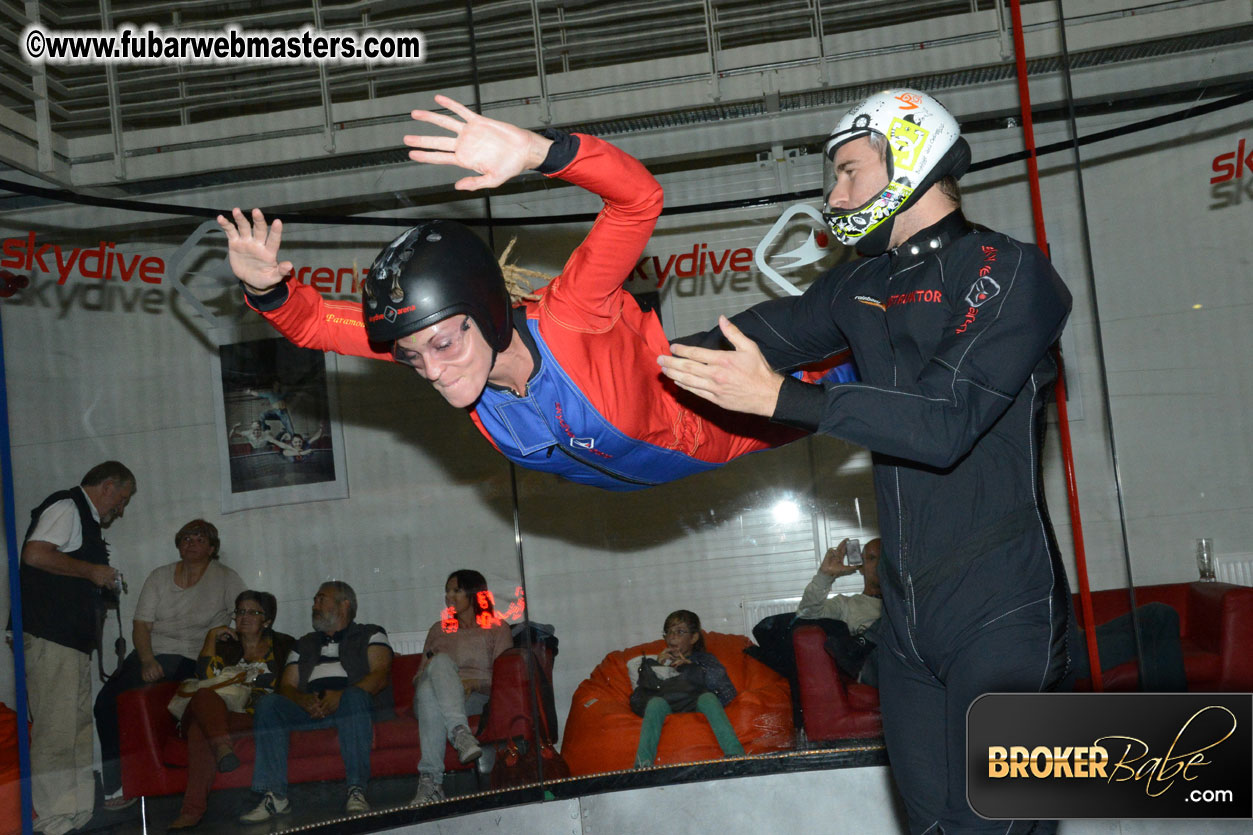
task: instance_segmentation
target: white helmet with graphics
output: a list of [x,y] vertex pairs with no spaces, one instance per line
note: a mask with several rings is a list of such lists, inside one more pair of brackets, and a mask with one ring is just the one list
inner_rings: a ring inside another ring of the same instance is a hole
[[[913,89],[892,89],[875,94],[859,103],[844,115],[829,136],[825,145],[823,216],[838,239],[866,255],[876,255],[886,251],[895,216],[945,175],[960,177],[970,164],[970,150],[954,117],[931,96]],[[888,152],[886,158],[888,183],[884,190],[859,207],[835,210],[827,202],[835,185],[834,158],[839,147],[852,140],[874,134],[886,140]]]

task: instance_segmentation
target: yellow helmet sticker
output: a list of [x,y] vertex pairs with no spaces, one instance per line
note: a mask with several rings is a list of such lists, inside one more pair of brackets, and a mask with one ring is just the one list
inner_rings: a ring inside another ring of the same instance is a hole
[[918,163],[930,132],[918,124],[896,117],[892,120],[887,136],[888,144],[891,149],[895,168],[912,172]]

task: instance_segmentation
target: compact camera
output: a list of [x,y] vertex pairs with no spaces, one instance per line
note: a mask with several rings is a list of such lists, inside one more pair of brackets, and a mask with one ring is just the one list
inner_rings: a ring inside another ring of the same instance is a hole
[[846,544],[845,549],[845,560],[847,565],[851,567],[860,567],[863,563],[863,558],[859,539],[849,539]]

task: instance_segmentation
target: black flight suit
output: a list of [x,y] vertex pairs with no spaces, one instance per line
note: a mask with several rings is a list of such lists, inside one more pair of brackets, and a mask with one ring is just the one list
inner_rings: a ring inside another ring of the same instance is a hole
[[[846,439],[871,449],[883,551],[880,567],[886,627],[879,655],[882,715],[891,768],[909,813],[911,832],[1007,831],[1007,821],[984,821],[971,811],[965,797],[965,716],[969,704],[982,692],[1069,689],[1073,620],[1070,593],[1044,500],[1040,467],[1046,399],[1058,371],[1048,349],[1058,339],[1071,306],[1071,296],[1038,247],[971,226],[957,210],[889,253],[841,264],[817,280],[802,296],[764,302],[732,319],[757,344],[772,367],[783,371],[850,347],[862,382],[821,386],[785,379],[773,420]],[[1029,831],[1034,822],[1021,821],[1013,831]],[[1055,828],[1055,824],[1037,822],[1036,832]]]

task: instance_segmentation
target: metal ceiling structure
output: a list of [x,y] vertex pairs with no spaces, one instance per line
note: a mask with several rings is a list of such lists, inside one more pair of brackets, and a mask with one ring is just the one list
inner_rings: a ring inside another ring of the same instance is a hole
[[[29,0],[20,11],[12,0],[0,3],[8,49],[0,53],[6,74],[0,106],[34,120],[38,98],[30,68],[19,55],[17,36],[35,14],[45,28],[61,30],[108,30],[124,22],[156,25],[164,29],[294,30],[310,24],[322,30],[422,30],[430,57],[420,68],[424,84],[437,88],[467,85],[476,63],[480,83],[554,74],[682,55],[716,55],[731,49],[802,39],[815,39],[815,32],[836,36],[876,27],[995,8],[995,0],[905,0],[888,4],[874,0],[783,0],[766,4],[753,0],[639,0],[611,4],[589,0],[492,0],[470,4],[389,0],[269,0],[263,3],[209,0]],[[123,131],[195,124],[231,116],[323,105],[323,94],[339,104],[405,93],[413,88],[414,67],[405,65],[247,66],[184,66],[176,65],[118,67],[112,82],[101,65],[49,66],[45,76],[52,131],[69,138],[112,132],[115,120]],[[264,83],[258,84],[257,71],[265,70]]]
[[[1006,0],[686,0],[489,0],[471,3],[385,0],[172,0],[0,0],[0,160],[44,183],[92,190],[99,194],[149,194],[400,164],[404,158],[387,126],[407,122],[408,108],[434,91],[458,91],[465,101],[481,92],[483,109],[525,125],[548,123],[614,136],[776,120],[807,111],[825,113],[887,80],[933,90],[986,89],[1013,76]],[[1144,95],[1145,67],[1175,60],[1162,86],[1228,85],[1250,70],[1253,12],[1247,0],[1089,0],[1068,11],[1059,0],[1023,0],[1032,78],[1058,74],[1057,14],[1079,34],[1071,41],[1071,70],[1109,69],[1108,95],[1117,96],[1129,77],[1140,79],[1132,90]],[[125,22],[168,30],[290,31],[309,26],[325,31],[422,31],[428,56],[422,64],[220,65],[30,65],[19,55],[19,37],[31,21],[62,32],[110,30]]]

